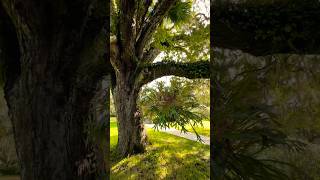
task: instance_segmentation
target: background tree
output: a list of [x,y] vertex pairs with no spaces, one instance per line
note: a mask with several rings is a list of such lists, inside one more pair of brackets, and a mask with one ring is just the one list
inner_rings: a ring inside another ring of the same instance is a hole
[[[60,179],[64,180],[75,179],[99,179],[106,173],[102,149],[98,146],[98,142],[92,142],[86,131],[86,124],[92,120],[95,124],[97,118],[89,118],[95,115],[94,101],[104,76],[111,71],[106,59],[109,43],[107,43],[109,23],[109,10],[107,1],[100,0],[96,1],[77,0],[73,1],[66,1],[62,0],[54,1],[46,0],[42,1],[0,0],[0,58],[5,81],[4,93],[8,105],[10,118],[12,122],[17,153],[21,169],[21,178],[25,180]],[[103,121],[99,121],[101,129],[105,134],[108,129]],[[88,164],[89,159],[96,160],[96,163]]]
[[[121,0],[112,2],[112,18],[111,30],[116,39],[111,46],[111,61],[115,74],[113,88],[113,92],[118,122],[118,152],[123,156],[144,151],[146,144],[146,139],[143,132],[143,122],[139,116],[135,117],[134,115],[137,111],[137,98],[142,85],[160,77],[168,75],[173,75],[191,78],[209,78],[208,54],[209,50],[209,25],[205,24],[203,18],[198,16],[191,11],[192,1],[168,0],[161,0],[156,2],[150,1],[133,1]],[[165,52],[165,62],[160,62],[154,63],[155,58],[162,52]],[[200,38],[191,43],[191,38]],[[196,53],[199,57],[195,58]]]

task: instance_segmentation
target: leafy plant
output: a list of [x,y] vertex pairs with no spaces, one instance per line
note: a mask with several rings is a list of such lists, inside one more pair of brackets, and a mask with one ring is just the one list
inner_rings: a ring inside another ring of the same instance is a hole
[[182,1],[178,1],[173,8],[171,8],[168,14],[168,17],[172,22],[177,24],[186,22],[187,21],[190,19],[192,12],[191,14],[192,1],[188,1],[184,2]]
[[155,125],[155,129],[162,128],[168,128],[173,127],[179,129],[184,132],[188,132],[186,126],[190,125],[197,136],[199,140],[201,138],[196,131],[194,126],[202,125],[202,121],[204,117],[204,115],[194,110],[197,108],[202,108],[201,104],[197,100],[193,90],[194,87],[191,82],[190,82],[176,78],[172,78],[169,85],[165,85],[162,81],[156,83],[155,87],[151,87],[144,89],[140,98],[140,103],[145,116],[151,119]]

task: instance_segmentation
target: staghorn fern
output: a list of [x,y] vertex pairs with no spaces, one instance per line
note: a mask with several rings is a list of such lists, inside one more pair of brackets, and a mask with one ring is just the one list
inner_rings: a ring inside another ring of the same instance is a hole
[[197,102],[196,96],[193,92],[193,87],[191,83],[183,80],[180,80],[176,78],[171,78],[171,86],[165,86],[163,82],[157,82],[156,87],[147,88],[141,93],[140,104],[145,115],[147,117],[151,119],[155,125],[155,129],[162,128],[167,128],[172,127],[176,128],[181,129],[182,132],[187,132],[186,126],[190,125],[200,141],[200,137],[194,127],[202,124],[202,120],[204,117],[204,115],[200,113],[195,111],[196,108],[201,108],[201,104]]

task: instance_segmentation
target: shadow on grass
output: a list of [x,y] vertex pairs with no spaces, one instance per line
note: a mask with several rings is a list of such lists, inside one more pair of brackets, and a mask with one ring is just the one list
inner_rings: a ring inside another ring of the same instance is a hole
[[[111,157],[112,166],[111,173],[111,179],[209,179],[210,169],[209,161],[210,147],[206,145],[164,133],[148,129],[148,136],[149,140],[152,144],[147,147],[147,151],[145,153],[136,155],[121,159],[116,152],[116,140],[112,138],[117,138],[117,135],[111,134],[111,151],[112,152]],[[116,131],[116,126],[113,126],[115,129]]]

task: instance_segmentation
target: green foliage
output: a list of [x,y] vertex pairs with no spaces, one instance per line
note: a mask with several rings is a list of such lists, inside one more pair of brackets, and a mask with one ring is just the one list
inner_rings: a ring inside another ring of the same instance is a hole
[[141,93],[140,104],[144,113],[148,117],[154,122],[156,128],[165,128],[174,127],[180,129],[185,132],[187,131],[186,126],[190,125],[194,132],[198,135],[194,127],[198,125],[202,125],[202,119],[205,119],[204,115],[200,113],[195,111],[196,108],[201,108],[201,105],[196,98],[195,94],[193,91],[194,86],[190,82],[182,80],[178,78],[172,78],[168,87],[162,82],[157,82],[155,87],[150,87],[143,90],[145,91]]
[[182,2],[184,1],[179,1],[170,9],[168,13],[168,17],[174,24],[179,25],[179,24],[187,22],[191,17],[192,12],[191,11],[192,5],[192,1],[188,0],[190,1]]
[[[201,22],[200,18],[193,17],[187,24],[184,24],[179,27],[172,28],[168,28],[164,25],[159,27],[154,35],[154,43],[156,47],[163,51],[165,56],[163,57],[163,61],[178,61],[183,62],[190,61],[192,62],[207,59],[209,59],[210,30],[209,25],[205,24]],[[164,47],[164,42],[168,44]]]
[[168,14],[168,18],[159,26],[157,30],[153,36],[153,40],[152,44],[164,52],[163,61],[178,61],[182,62],[191,61],[196,61],[200,60],[209,59],[209,44],[210,30],[209,21],[202,18],[196,14],[199,13],[192,10],[192,5],[194,5],[194,2],[188,1],[185,2],[179,1],[170,11]]
[[199,112],[204,115],[207,119],[209,122],[210,112],[210,80],[208,79],[196,79],[192,80],[193,87],[194,85],[193,91],[195,95],[197,100],[201,105],[201,107],[200,108],[196,108],[196,111]]

